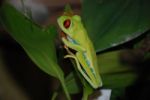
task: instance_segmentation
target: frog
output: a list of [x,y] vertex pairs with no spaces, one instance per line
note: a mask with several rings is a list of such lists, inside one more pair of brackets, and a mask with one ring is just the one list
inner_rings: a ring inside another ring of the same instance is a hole
[[[81,18],[79,15],[71,15],[73,16],[65,15],[61,15],[57,20],[58,25],[63,33],[66,35],[64,36],[62,36],[61,39],[68,53],[65,57],[66,58],[71,58],[75,60],[77,67],[77,68],[80,73],[91,86],[92,87],[95,89],[102,87],[102,79],[99,73],[99,70],[97,60],[96,52],[94,48],[93,44],[89,36],[88,35],[86,28],[85,28]],[[68,49],[71,49],[75,51],[75,54],[74,54]]]

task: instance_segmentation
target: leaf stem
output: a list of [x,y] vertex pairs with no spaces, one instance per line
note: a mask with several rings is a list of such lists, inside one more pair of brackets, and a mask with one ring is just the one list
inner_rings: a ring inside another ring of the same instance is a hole
[[63,89],[65,93],[68,100],[71,100],[71,98],[66,87],[65,83],[64,78],[62,78],[64,79],[60,78],[60,81]]

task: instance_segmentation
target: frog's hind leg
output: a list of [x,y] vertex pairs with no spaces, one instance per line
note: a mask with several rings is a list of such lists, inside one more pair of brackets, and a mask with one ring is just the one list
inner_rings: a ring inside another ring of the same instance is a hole
[[77,68],[79,71],[90,84],[92,84],[91,80],[87,74],[85,70],[84,71],[82,67],[81,69],[81,66],[76,56],[74,55],[67,55],[63,58],[73,58],[75,61],[77,65]]
[[85,57],[83,53],[77,53],[76,56],[77,54],[77,59],[79,59],[79,63],[80,62],[82,66],[82,70],[83,70],[85,75],[83,75],[87,77],[85,77],[87,80],[92,86],[93,87],[95,88],[95,84],[97,83],[96,80],[97,80],[95,76],[95,72],[94,69],[91,68],[90,60],[89,62],[86,57],[86,55]]

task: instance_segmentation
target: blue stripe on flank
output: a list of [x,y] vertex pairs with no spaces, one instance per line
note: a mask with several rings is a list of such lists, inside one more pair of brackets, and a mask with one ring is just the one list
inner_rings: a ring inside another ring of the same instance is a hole
[[67,38],[70,42],[74,44],[79,44],[77,42],[68,36],[67,37]]
[[94,70],[91,66],[91,64],[87,57],[86,58],[86,53],[83,54],[83,55],[86,62],[93,74],[95,75],[95,71]]
[[88,66],[90,67],[90,61],[87,59],[86,54],[85,52],[83,55],[83,56]]

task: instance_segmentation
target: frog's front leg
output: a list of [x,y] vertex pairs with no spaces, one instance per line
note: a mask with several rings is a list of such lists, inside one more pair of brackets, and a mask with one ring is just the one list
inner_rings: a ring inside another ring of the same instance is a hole
[[75,44],[72,43],[65,38],[63,36],[62,40],[65,45],[70,48],[74,50],[79,52],[83,52],[86,51],[84,48],[79,45]]

